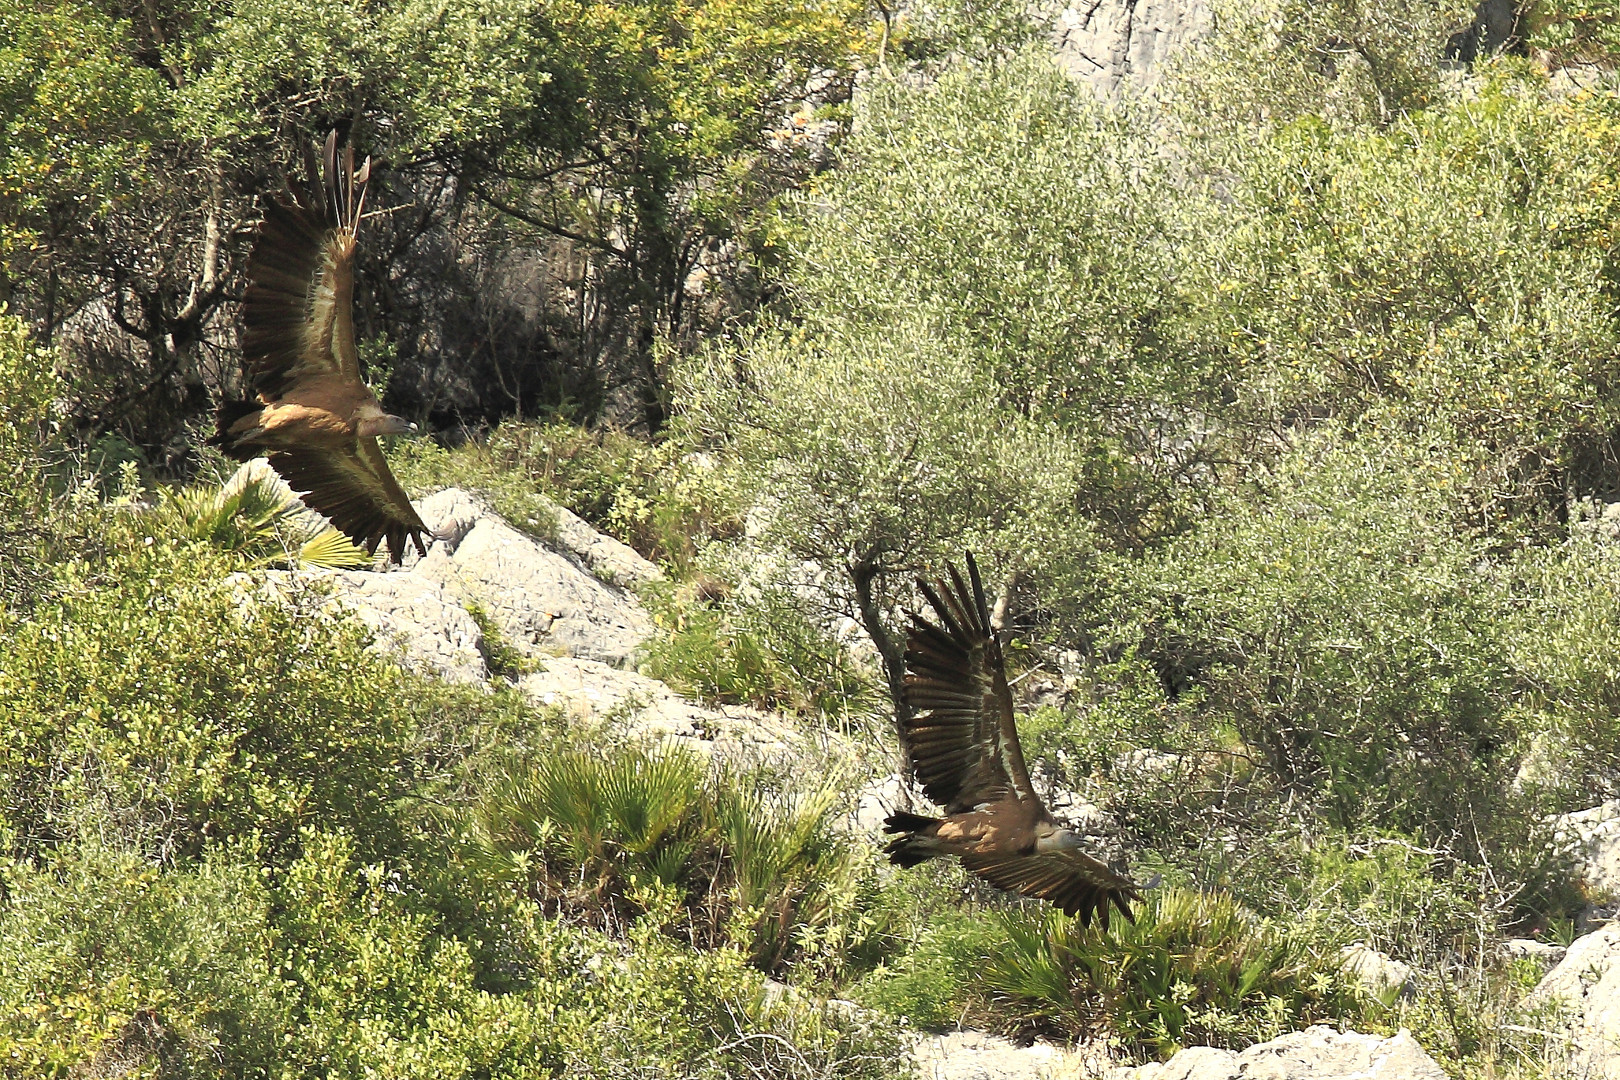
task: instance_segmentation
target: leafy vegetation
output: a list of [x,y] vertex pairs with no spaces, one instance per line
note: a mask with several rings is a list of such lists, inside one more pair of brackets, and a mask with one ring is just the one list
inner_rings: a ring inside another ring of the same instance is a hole
[[[1605,4],[1532,3],[1495,56],[1463,53],[1469,5],[1420,1],[1220,3],[1208,37],[1167,69],[1154,95],[1101,101],[1055,68],[1021,4],[942,4],[907,14],[844,0],[450,5],[51,1],[0,11],[0,1067],[18,1076],[887,1076],[905,1072],[905,1028],[974,1024],[1097,1041],[1144,1060],[1196,1043],[1238,1047],[1317,1020],[1413,1033],[1458,1077],[1550,1076],[1552,1005],[1524,1005],[1538,972],[1497,952],[1504,935],[1568,938],[1587,899],[1548,818],[1620,794],[1616,470],[1620,465],[1620,114],[1611,13]],[[510,685],[533,668],[483,618],[493,686],[455,687],[410,675],[314,591],[267,592],[264,567],[359,564],[331,532],[309,537],[264,485],[222,487],[194,438],[211,401],[235,386],[231,310],[257,209],[306,145],[335,124],[379,158],[356,312],[367,378],[442,436],[389,448],[412,494],[456,483],[541,540],[569,509],[666,571],[642,596],[658,628],[636,662],[695,700],[774,709],[814,732],[824,757],[743,767],[645,744],[611,720],[581,732]],[[1095,803],[1150,890],[1137,921],[1101,933],[981,888],[950,865],[898,874],[848,822],[856,792],[886,772],[914,575],[975,550],[1006,628],[1036,777]],[[1380,995],[1345,973],[1341,950],[1359,942],[1413,966],[1405,992]]]
[[1330,938],[1312,940],[1283,928],[1265,925],[1227,897],[1167,888],[1152,892],[1135,922],[1122,922],[1106,932],[1050,912],[1008,915],[1004,935],[982,977],[985,986],[1032,1026],[1051,1025],[1064,1032],[1091,1031],[1145,1044],[1163,1057],[1187,1045],[1247,1045],[1317,1022],[1341,1020],[1361,1013],[1353,983],[1340,969]]

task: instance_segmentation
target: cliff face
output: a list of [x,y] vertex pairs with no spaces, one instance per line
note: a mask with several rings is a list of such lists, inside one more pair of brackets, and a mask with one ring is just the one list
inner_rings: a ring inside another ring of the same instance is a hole
[[[1212,25],[1211,0],[1071,0],[1065,4],[1048,8],[1056,55],[1065,69],[1106,95],[1112,95],[1128,84],[1140,89],[1154,86],[1161,76],[1166,61],[1182,48],[1206,34]],[[1446,60],[1467,65],[1483,55],[1503,50],[1523,54],[1512,0],[1479,0],[1472,22],[1448,39],[1444,53]]]
[[1139,88],[1151,86],[1158,80],[1165,61],[1179,49],[1201,37],[1210,27],[1211,16],[1209,0],[1076,0],[1057,10],[1052,20],[1054,49],[1061,64],[1075,77],[1087,81],[1100,92],[1112,96],[1127,82]]

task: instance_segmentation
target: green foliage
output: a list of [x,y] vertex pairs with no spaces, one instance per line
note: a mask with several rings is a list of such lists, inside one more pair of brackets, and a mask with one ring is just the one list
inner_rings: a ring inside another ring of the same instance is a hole
[[287,526],[288,519],[296,517],[302,508],[299,500],[267,477],[259,477],[229,489],[192,488],[179,491],[165,491],[154,525],[176,540],[205,543],[240,556],[249,567],[262,568],[286,563],[306,567],[355,568],[370,565],[372,557],[331,526],[298,537]]
[[[1123,641],[1141,641],[1173,686],[1189,682],[1200,689],[1175,705],[1189,731],[1233,734],[1237,751],[1262,767],[1281,790],[1316,794],[1328,819],[1350,828],[1373,823],[1446,835],[1500,813],[1514,733],[1509,707],[1516,688],[1495,620],[1505,606],[1499,585],[1478,569],[1485,552],[1452,529],[1427,497],[1426,461],[1399,460],[1388,452],[1306,448],[1284,461],[1272,497],[1254,506],[1235,505],[1213,522],[1132,567],[1134,586],[1122,592],[1113,632]],[[1200,749],[1227,749],[1204,738]]]
[[1611,150],[1618,110],[1612,94],[1550,99],[1539,80],[1495,70],[1468,93],[1378,131],[1338,131],[1309,116],[1279,130],[1233,163],[1242,187],[1235,204],[1194,207],[1202,218],[1218,213],[1230,221],[1190,273],[1207,299],[1208,332],[1231,350],[1242,373],[1239,402],[1262,422],[1287,424],[1306,417],[1339,417],[1376,430],[1383,441],[1423,447],[1450,461],[1451,475],[1435,477],[1442,489],[1459,487],[1481,516],[1512,519],[1512,533],[1539,525],[1569,497],[1604,487],[1615,453],[1610,441],[1616,408],[1607,374],[1616,362],[1613,222],[1619,165]]
[[657,584],[641,590],[660,632],[645,645],[640,670],[699,700],[720,704],[743,704],[822,716],[848,728],[881,708],[871,672],[862,669],[845,646],[811,620],[797,596],[779,584],[747,582],[731,589],[700,571],[692,585]]
[[419,728],[440,710],[471,710],[473,716],[493,714],[500,705],[456,689],[409,678],[394,664],[367,649],[367,637],[354,626],[270,602],[242,602],[252,586],[219,580],[239,564],[209,548],[174,545],[161,536],[144,541],[137,518],[124,525],[127,547],[100,565],[68,567],[59,595],[24,618],[6,617],[0,655],[0,767],[5,825],[29,852],[87,829],[92,836],[104,829],[149,853],[195,856],[209,840],[258,834],[267,852],[286,852],[303,825],[343,826],[365,840],[367,855],[398,849],[405,825],[396,802],[430,778]]
[[1045,58],[1032,51],[1010,60],[951,68],[931,86],[876,80],[840,168],[789,207],[776,241],[790,253],[783,284],[791,315],[741,336],[678,371],[682,432],[722,457],[757,511],[758,546],[795,564],[808,559],[826,573],[817,583],[832,611],[857,617],[880,651],[891,687],[897,686],[901,649],[887,623],[897,601],[910,598],[912,575],[972,548],[995,578],[1037,577],[1042,599],[1062,607],[1086,589],[1098,548],[1136,545],[1178,527],[1197,500],[1192,484],[1209,449],[1200,439],[1169,441],[1159,435],[1211,405],[1219,392],[1218,357],[1177,340],[1178,307],[1167,269],[1178,238],[1164,208],[1171,197],[1134,116],[1097,108]]
[[651,443],[608,429],[589,430],[571,423],[504,424],[490,434],[487,451],[504,469],[524,477],[559,504],[653,560],[680,574],[691,571],[696,554],[708,541],[740,532],[740,507],[722,479],[704,461],[692,457],[678,440]]
[[[74,413],[94,434],[115,428],[154,452],[235,381],[204,359],[207,345],[226,346],[226,299],[238,286],[260,194],[280,188],[289,166],[336,124],[378,159],[373,201],[420,212],[373,222],[359,298],[361,335],[399,343],[396,388],[427,413],[453,385],[462,407],[490,416],[556,403],[576,389],[598,410],[609,388],[628,383],[636,421],[658,426],[664,405],[651,343],[661,331],[679,339],[727,314],[739,254],[768,200],[806,175],[813,147],[799,129],[807,121],[840,129],[839,112],[869,41],[861,0],[647,0],[533,5],[502,0],[450,6],[395,0],[360,7],[337,1],[244,0],[224,7],[195,0],[165,0],[136,10],[102,0],[46,0],[0,16],[0,304],[13,301],[49,342],[66,331],[76,375]],[[536,248],[596,263],[526,312],[494,293],[494,280]],[[686,282],[702,262],[721,282],[718,301],[688,300]],[[423,345],[430,339],[458,358],[447,367]],[[88,305],[96,327],[68,326]],[[443,257],[450,238],[466,259]],[[412,296],[404,306],[393,299],[396,284]]]
[[38,519],[47,496],[39,477],[43,454],[54,438],[50,423],[52,398],[60,391],[49,353],[31,347],[22,322],[0,311],[0,609],[35,596],[44,583],[41,563],[48,559],[48,538],[41,534]]
[[1475,5],[1464,0],[1267,0],[1263,3],[1227,2],[1216,3],[1210,40],[1183,58],[1169,92],[1190,147],[1203,138],[1211,141],[1198,152],[1229,152],[1250,142],[1245,136],[1253,128],[1265,133],[1303,117],[1320,117],[1337,128],[1381,127],[1442,98],[1441,55],[1450,35],[1468,27]]
[[[912,1026],[927,1030],[947,1030],[959,1024],[994,1024],[1008,1018],[996,1015],[991,1007],[977,996],[976,978],[983,972],[994,950],[1005,941],[1004,927],[998,919],[983,909],[949,907],[928,912],[919,932],[898,954],[872,971],[857,984],[853,994],[864,1005],[907,1020]],[[927,882],[928,888],[941,888],[937,875]],[[925,868],[918,873],[930,875]]]
[[1317,1021],[1354,1022],[1361,1005],[1331,954],[1303,935],[1265,924],[1227,897],[1165,888],[1151,891],[1133,923],[1116,919],[1107,933],[1049,911],[1031,915],[1016,910],[1004,916],[1004,935],[979,978],[1023,1023],[1052,1026],[1069,1034],[1110,1035],[1124,1045],[1167,1057],[1185,1045],[1244,1046]]
[[1524,18],[1531,47],[1551,53],[1549,59],[1558,66],[1589,64],[1612,70],[1620,56],[1620,5],[1611,0],[1538,0],[1529,6]]
[[833,781],[805,791],[782,790],[779,777],[723,774],[707,780],[701,764],[687,752],[559,749],[492,779],[491,788],[469,811],[466,822],[477,845],[479,864],[499,879],[523,883],[540,902],[608,927],[622,927],[638,917],[651,918],[677,936],[711,947],[729,941],[763,972],[778,972],[790,964],[832,963],[858,939],[876,932],[869,913],[871,861],[833,830],[838,788]]
[[173,1077],[290,1075],[543,1078],[567,1069],[602,1077],[667,1076],[721,1077],[756,1068],[787,1076],[888,1077],[899,1064],[899,1040],[885,1026],[834,1015],[800,999],[765,1003],[758,978],[734,951],[697,952],[638,927],[626,943],[543,918],[530,905],[492,898],[507,960],[523,970],[518,984],[495,993],[485,988],[476,944],[445,935],[417,889],[403,888],[399,871],[356,863],[350,837],[306,830],[297,860],[276,874],[260,869],[251,845],[212,851],[193,868],[157,867],[118,851],[85,846],[63,849],[49,866],[7,865],[0,917],[0,1039],[7,1075],[61,1075],[118,1070]]

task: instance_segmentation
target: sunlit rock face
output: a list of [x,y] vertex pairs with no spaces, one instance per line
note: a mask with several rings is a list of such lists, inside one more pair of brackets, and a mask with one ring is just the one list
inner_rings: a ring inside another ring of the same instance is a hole
[[1562,1074],[1587,1080],[1620,1080],[1620,924],[1612,924],[1572,942],[1563,958],[1527,998],[1530,1007],[1551,1006],[1558,1010],[1558,1020],[1553,1023],[1568,1033],[1559,1041],[1569,1059],[1558,1064],[1569,1070]]
[[1321,1080],[1444,1080],[1446,1073],[1404,1029],[1392,1037],[1338,1031],[1320,1025],[1237,1051],[1195,1046],[1181,1051],[1167,1062],[1112,1070],[1108,1080]]
[[1124,87],[1147,88],[1157,83],[1168,60],[1184,47],[1204,36],[1212,25],[1209,0],[1077,0],[1057,9],[1050,15],[1055,52],[1060,63],[1072,76],[1087,82],[1103,95],[1114,96]]

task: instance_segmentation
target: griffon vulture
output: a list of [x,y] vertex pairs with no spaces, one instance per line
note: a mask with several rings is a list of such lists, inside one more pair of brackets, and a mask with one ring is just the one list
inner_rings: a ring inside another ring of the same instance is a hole
[[900,833],[885,849],[893,862],[907,868],[931,858],[955,855],[971,873],[999,888],[1050,901],[1088,926],[1094,914],[1106,930],[1111,904],[1131,920],[1129,902],[1140,898],[1135,884],[1083,851],[1081,835],[1057,823],[1033,790],[1014,723],[1014,707],[1000,646],[992,630],[978,568],[970,553],[966,559],[971,589],[952,565],[949,582],[918,582],[940,622],[913,614],[905,656],[904,694],[913,714],[904,727],[904,743],[927,798],[946,809],[942,819],[898,811],[887,819],[885,832]]
[[356,234],[364,203],[370,159],[356,171],[352,146],[338,153],[335,130],[323,147],[324,180],[311,158],[309,186],[269,201],[247,269],[248,283],[242,303],[244,368],[256,401],[225,401],[218,413],[218,433],[210,440],[239,461],[263,454],[308,506],[329,518],[336,527],[372,554],[384,538],[392,561],[401,561],[408,537],[425,556],[423,536],[427,529],[389,469],[377,441],[378,435],[415,433],[415,424],[385,412],[360,378],[352,315]]

